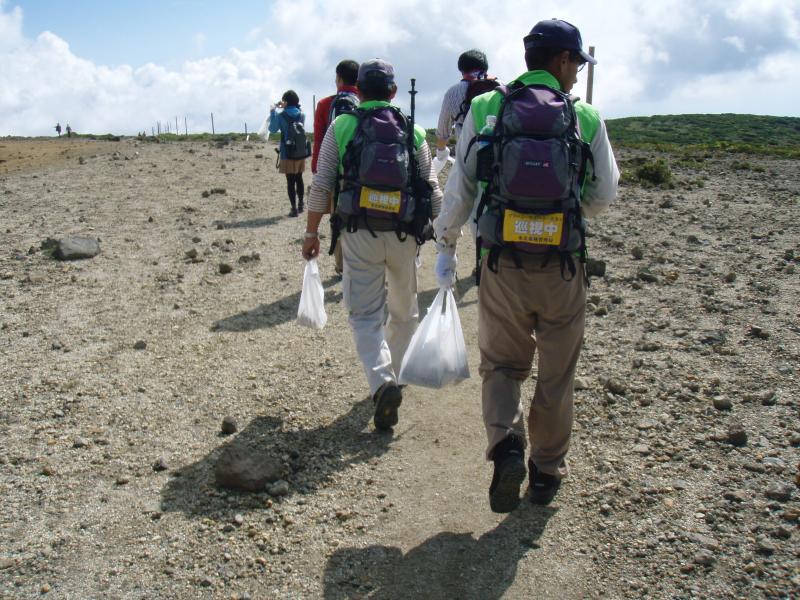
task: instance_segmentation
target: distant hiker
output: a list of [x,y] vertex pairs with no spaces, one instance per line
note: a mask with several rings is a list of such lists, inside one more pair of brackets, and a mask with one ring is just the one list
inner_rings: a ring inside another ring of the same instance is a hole
[[[312,158],[312,173],[316,173],[318,157],[322,141],[329,126],[336,117],[345,112],[354,110],[359,104],[356,86],[359,64],[352,60],[343,60],[337,65],[335,80],[337,90],[336,94],[321,99],[317,105],[314,118],[314,140]],[[343,270],[341,244],[337,242],[334,249],[335,265],[336,274],[342,275]],[[333,191],[330,198],[333,202]]]
[[[436,177],[432,172],[430,152],[425,139],[425,130],[417,124],[411,129],[414,112],[413,94],[411,119],[390,103],[397,91],[393,66],[379,58],[360,64],[356,85],[361,103],[355,112],[339,115],[324,136],[311,191],[305,238],[302,253],[307,261],[319,255],[318,227],[322,217],[329,209],[329,195],[336,189],[334,221],[336,237],[341,234],[344,270],[342,288],[357,351],[365,372],[375,407],[374,422],[378,430],[389,430],[397,423],[402,394],[396,380],[403,357],[418,322],[416,262],[417,247],[431,236],[430,219],[439,213],[441,194]],[[384,311],[388,304],[388,320]]]
[[448,158],[447,142],[454,133],[457,140],[461,130],[472,99],[478,95],[490,91],[499,85],[499,81],[487,74],[489,65],[485,53],[477,49],[472,49],[464,52],[459,56],[457,66],[462,76],[461,80],[446,91],[442,103],[436,132],[437,138],[437,156],[441,161]]
[[[469,109],[472,99],[481,94],[495,89],[500,83],[497,79],[488,75],[488,61],[484,52],[477,49],[472,49],[464,52],[458,58],[457,67],[461,74],[461,80],[447,90],[443,99],[436,132],[437,138],[437,146],[436,157],[441,169],[450,156],[447,142],[453,134],[457,141],[462,129],[464,120]],[[474,239],[477,235],[477,228],[475,222],[475,208],[468,221]]]
[[58,136],[60,137],[62,128],[61,127],[60,123],[57,123],[56,127],[55,125],[55,129],[56,131]]
[[69,124],[67,124],[65,128],[66,133],[68,138],[72,137],[71,136],[72,130]]
[[291,208],[289,215],[294,218],[304,211],[304,190],[303,173],[305,169],[305,160],[311,153],[304,126],[305,120],[305,115],[300,108],[299,96],[292,90],[288,90],[283,95],[281,101],[270,106],[269,133],[276,133],[280,131],[281,136],[279,150],[279,172],[286,175],[287,187]]
[[478,211],[479,245],[481,249],[478,324],[483,416],[488,439],[487,458],[494,461],[494,474],[489,490],[490,507],[496,512],[509,512],[519,504],[519,488],[526,475],[524,456],[526,443],[520,387],[530,374],[535,350],[539,352],[537,381],[528,420],[531,448],[528,466],[531,501],[542,505],[550,502],[568,471],[567,456],[572,428],[574,376],[583,338],[586,290],[584,217],[594,217],[615,199],[619,174],[603,121],[595,108],[568,95],[585,63],[596,61],[582,49],[581,33],[572,24],[556,19],[538,22],[524,41],[527,70],[517,80],[473,100],[456,147],[456,159],[445,189],[442,212],[435,222],[438,255],[435,270],[440,285],[452,285],[456,273],[455,247],[461,228],[470,213],[479,184],[485,188]]

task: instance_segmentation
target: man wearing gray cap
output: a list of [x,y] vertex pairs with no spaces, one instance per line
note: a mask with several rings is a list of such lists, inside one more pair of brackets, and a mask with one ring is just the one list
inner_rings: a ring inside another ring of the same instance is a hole
[[480,251],[479,338],[483,417],[488,439],[487,458],[495,463],[489,491],[490,506],[494,512],[509,512],[519,504],[519,489],[527,473],[524,460],[526,437],[520,388],[532,369],[534,354],[538,350],[538,374],[527,423],[531,451],[527,466],[532,502],[549,504],[569,470],[566,459],[572,430],[574,376],[583,338],[586,289],[585,217],[593,217],[615,199],[619,174],[602,119],[595,108],[568,95],[583,65],[596,60],[583,50],[579,29],[562,20],[540,21],[524,39],[527,72],[507,85],[473,99],[456,147],[456,160],[445,188],[442,211],[435,223],[438,255],[435,269],[440,285],[452,285],[456,270],[455,247],[461,228],[470,213],[478,186],[484,189],[478,208],[478,239]]
[[[417,246],[425,240],[423,230],[438,213],[441,202],[441,191],[431,167],[431,159],[423,128],[415,125],[412,132],[407,116],[390,103],[397,91],[392,64],[376,58],[360,65],[356,84],[361,104],[354,112],[338,115],[325,134],[321,146],[308,207],[307,225],[302,253],[307,261],[319,255],[318,227],[323,214],[329,209],[328,196],[336,189],[337,177],[341,180],[332,219],[341,235],[344,273],[341,283],[358,354],[363,366],[375,406],[374,424],[378,430],[390,430],[397,422],[402,393],[397,383],[401,362],[418,322],[416,259]],[[388,320],[383,316],[388,304]]]

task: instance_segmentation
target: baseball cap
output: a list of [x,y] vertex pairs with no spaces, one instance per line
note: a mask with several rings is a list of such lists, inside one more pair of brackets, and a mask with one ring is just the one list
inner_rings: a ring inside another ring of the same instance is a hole
[[376,58],[362,63],[359,68],[357,82],[359,83],[372,82],[388,84],[394,84],[394,70],[392,65],[381,59]]
[[575,51],[587,62],[591,64],[597,64],[597,60],[589,54],[583,50],[581,34],[575,26],[565,21],[556,18],[538,22],[523,40],[526,50],[534,48],[555,48]]

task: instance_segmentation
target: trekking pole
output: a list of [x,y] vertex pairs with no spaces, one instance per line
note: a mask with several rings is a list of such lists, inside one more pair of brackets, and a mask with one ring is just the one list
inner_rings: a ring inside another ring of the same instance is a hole
[[410,123],[408,139],[409,159],[411,169],[411,173],[416,173],[415,146],[414,142],[415,130],[415,97],[417,93],[415,86],[415,78],[410,78],[411,86],[409,93],[411,97],[410,104],[410,116],[409,123]]

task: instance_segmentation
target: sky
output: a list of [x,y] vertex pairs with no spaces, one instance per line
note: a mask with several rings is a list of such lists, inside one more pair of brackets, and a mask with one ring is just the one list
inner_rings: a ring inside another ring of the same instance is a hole
[[[458,54],[474,46],[487,52],[491,73],[508,82],[525,71],[522,39],[538,20],[557,17],[579,26],[586,46],[595,45],[598,62],[595,72],[593,103],[605,118],[661,114],[734,113],[800,116],[800,0],[495,0],[371,0],[141,0],[135,1],[79,0],[0,0],[0,135],[51,135],[57,121],[80,132],[134,134],[168,122],[192,133],[210,131],[212,112],[216,131],[258,130],[269,106],[289,88],[298,92],[310,128],[313,100],[334,92],[334,67],[343,57],[361,61],[380,56],[394,65],[399,89],[396,104],[408,109],[409,78],[417,78],[417,123],[434,128],[444,91],[460,78],[456,66]],[[584,69],[572,93],[585,97],[587,73]]]

